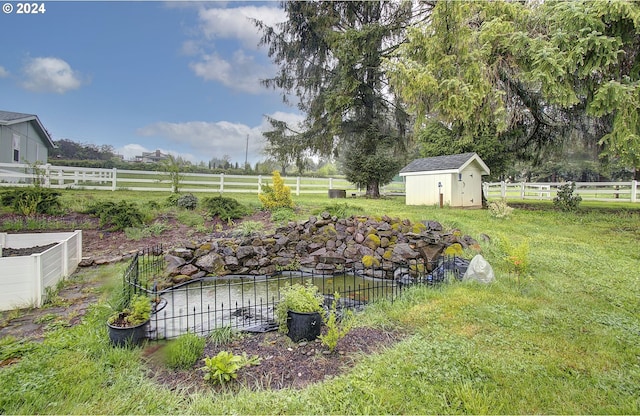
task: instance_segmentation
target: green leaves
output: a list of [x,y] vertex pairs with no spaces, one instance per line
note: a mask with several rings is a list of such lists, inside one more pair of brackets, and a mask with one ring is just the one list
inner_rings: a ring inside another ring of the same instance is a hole
[[237,378],[237,372],[245,366],[256,365],[260,363],[261,359],[257,356],[249,357],[244,353],[240,356],[227,351],[221,351],[214,357],[207,357],[203,359],[205,366],[200,369],[205,371],[204,379],[215,384],[223,384]]

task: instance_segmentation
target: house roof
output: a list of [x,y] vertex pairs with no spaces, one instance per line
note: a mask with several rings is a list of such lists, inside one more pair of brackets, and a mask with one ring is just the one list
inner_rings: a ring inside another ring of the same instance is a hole
[[487,166],[475,152],[466,153],[417,159],[412,161],[400,171],[400,176],[405,176],[409,174],[422,173],[459,173],[471,163],[476,161],[483,171],[482,175],[490,175],[490,170]]
[[45,141],[45,144],[52,148],[56,147],[49,133],[44,127],[37,116],[37,115],[4,111],[0,110],[0,125],[4,125],[8,126],[25,122],[29,122],[33,123],[36,130],[42,137]]

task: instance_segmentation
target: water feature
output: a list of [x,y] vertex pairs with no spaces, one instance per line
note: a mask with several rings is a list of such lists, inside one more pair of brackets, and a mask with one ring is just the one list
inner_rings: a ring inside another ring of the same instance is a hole
[[286,274],[270,277],[242,276],[206,278],[161,292],[162,305],[152,319],[152,338],[172,338],[189,331],[200,334],[207,334],[217,328],[228,326],[238,329],[260,331],[274,328],[274,308],[279,298],[280,288],[288,284],[302,283],[308,281],[317,286],[329,304],[335,292],[340,293],[341,306],[354,308],[376,299],[393,297],[397,288],[392,280],[362,277],[354,274],[320,275],[301,272],[286,272]]

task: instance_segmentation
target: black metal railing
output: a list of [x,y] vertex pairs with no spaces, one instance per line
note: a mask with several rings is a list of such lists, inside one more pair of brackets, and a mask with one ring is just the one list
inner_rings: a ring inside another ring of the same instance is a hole
[[430,264],[422,260],[414,260],[404,263],[384,261],[366,267],[361,263],[355,263],[336,272],[298,271],[282,271],[270,276],[240,275],[214,276],[189,281],[167,289],[158,289],[156,277],[163,275],[165,265],[160,246],[139,252],[132,260],[124,274],[124,289],[130,294],[143,292],[148,294],[154,305],[149,335],[150,339],[168,339],[176,337],[189,331],[198,334],[208,334],[218,328],[226,327],[253,332],[260,332],[276,329],[274,309],[280,298],[281,288],[287,285],[310,282],[316,286],[325,298],[325,306],[330,306],[337,292],[339,296],[338,308],[358,309],[373,301],[384,300],[393,302],[408,285],[419,284],[435,285],[451,278],[461,278],[463,273],[457,269],[457,259],[444,257]]

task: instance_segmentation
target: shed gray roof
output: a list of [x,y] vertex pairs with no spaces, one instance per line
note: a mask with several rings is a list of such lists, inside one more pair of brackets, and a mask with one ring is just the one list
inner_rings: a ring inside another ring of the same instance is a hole
[[10,125],[19,123],[24,122],[33,122],[35,128],[41,135],[47,145],[52,148],[56,147],[49,133],[44,127],[37,116],[37,115],[4,111],[0,110],[0,125]]
[[470,163],[473,159],[477,160],[483,169],[486,170],[486,174],[489,174],[489,169],[480,158],[477,154],[473,152],[468,153],[440,156],[418,159],[412,161],[400,171],[400,173],[440,171],[451,170],[460,170]]

